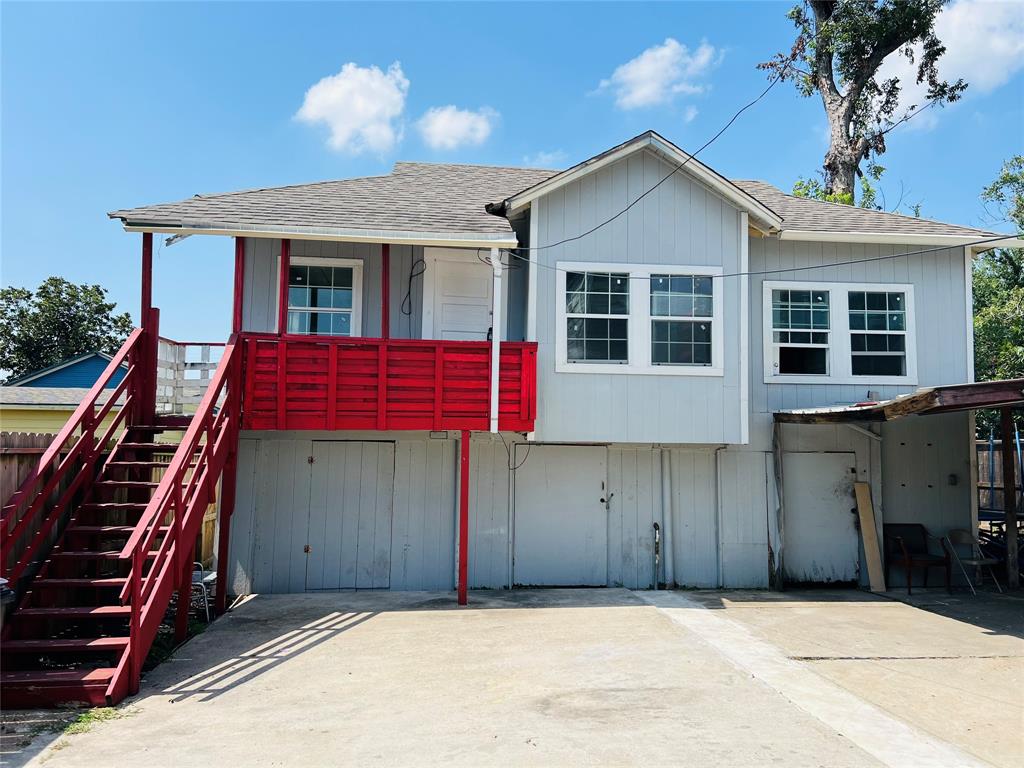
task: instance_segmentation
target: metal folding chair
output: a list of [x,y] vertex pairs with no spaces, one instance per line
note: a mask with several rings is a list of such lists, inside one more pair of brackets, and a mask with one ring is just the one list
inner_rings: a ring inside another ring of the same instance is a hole
[[[943,542],[964,575],[973,595],[977,594],[971,578],[964,565],[969,565],[979,570],[987,567],[994,583],[1001,594],[1002,590],[993,568],[1001,562],[997,558],[987,557],[982,553],[978,539],[970,531],[963,529],[951,529],[944,538]],[[970,547],[970,555],[965,558],[961,558],[957,550],[957,546]]]

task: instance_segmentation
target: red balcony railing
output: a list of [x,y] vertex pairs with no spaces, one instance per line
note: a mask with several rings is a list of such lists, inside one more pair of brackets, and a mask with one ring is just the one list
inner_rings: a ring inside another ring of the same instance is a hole
[[[325,338],[244,334],[244,360],[243,429],[409,430],[490,429],[490,342],[353,338]],[[533,431],[536,414],[536,343],[505,342],[500,345],[499,402],[499,429],[506,431]]]

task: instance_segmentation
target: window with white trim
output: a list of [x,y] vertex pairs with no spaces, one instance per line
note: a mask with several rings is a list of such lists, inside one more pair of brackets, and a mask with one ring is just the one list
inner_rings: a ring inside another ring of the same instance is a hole
[[848,293],[852,375],[877,376],[906,376],[906,298],[904,292],[852,291]]
[[764,281],[763,286],[765,382],[865,384],[916,384],[916,354],[913,311],[913,287],[908,285],[793,282]]
[[722,375],[722,290],[714,278],[723,271],[717,267],[697,267],[559,262],[556,273],[557,304],[556,370],[562,372],[644,373],[670,375]]
[[298,334],[344,336],[358,336],[360,332],[360,316],[362,273],[362,262],[357,260],[327,259],[292,259],[289,266],[288,285],[287,333]]
[[712,365],[713,281],[710,276],[653,274],[650,279],[651,347],[652,365]]
[[827,375],[829,371],[828,362],[830,327],[830,292],[826,290],[795,289],[772,289],[771,294],[773,368],[778,374]]
[[629,275],[624,273],[596,272],[570,272],[566,274],[565,295],[567,326],[567,359],[574,363],[604,363],[627,364],[628,360]]

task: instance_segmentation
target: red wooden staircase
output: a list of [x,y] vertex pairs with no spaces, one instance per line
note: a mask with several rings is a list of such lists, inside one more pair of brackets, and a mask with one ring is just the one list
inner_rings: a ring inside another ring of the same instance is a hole
[[[225,474],[221,507],[230,508],[240,415],[239,358],[232,338],[195,415],[185,422],[161,419],[155,415],[155,319],[149,331],[135,330],[29,476],[3,509],[0,546],[5,577],[20,591],[17,606],[5,620],[0,645],[0,684],[5,708],[79,702],[94,705],[112,704],[138,689],[142,665],[177,589],[176,635],[183,638],[186,627],[195,540],[221,474]],[[128,372],[101,406],[99,398],[121,364],[128,362]],[[113,421],[101,430],[100,424],[113,411]],[[166,442],[169,437],[183,434],[179,442]],[[118,397],[123,399],[120,410],[112,409]]]

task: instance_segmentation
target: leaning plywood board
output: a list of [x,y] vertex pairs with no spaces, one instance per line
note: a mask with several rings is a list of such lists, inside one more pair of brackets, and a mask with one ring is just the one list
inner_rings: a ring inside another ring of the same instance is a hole
[[869,484],[865,482],[855,482],[855,489],[860,525],[868,571],[871,592],[885,592],[886,588],[882,563]]

